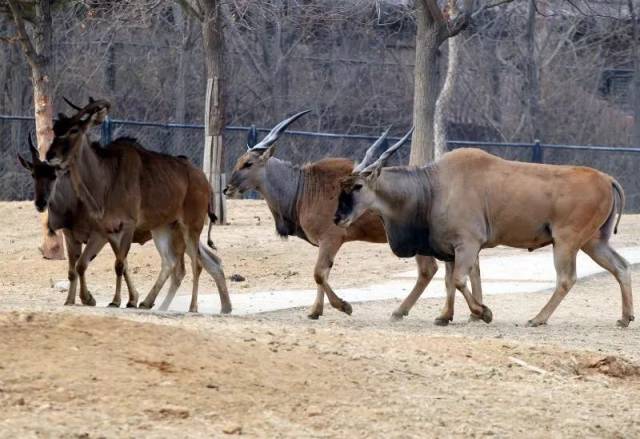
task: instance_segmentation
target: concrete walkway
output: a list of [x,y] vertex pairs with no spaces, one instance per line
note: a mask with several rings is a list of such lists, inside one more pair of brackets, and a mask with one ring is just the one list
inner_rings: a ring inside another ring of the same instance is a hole
[[[487,295],[534,292],[551,289],[555,286],[555,273],[552,254],[548,251],[530,252],[524,251],[520,254],[504,256],[480,257],[483,294]],[[231,297],[234,315],[245,315],[301,307],[308,307],[313,303],[316,293],[316,289],[300,290],[285,290],[240,294],[234,294],[232,289]],[[379,300],[402,299],[411,291],[416,279],[415,270],[392,275],[389,281],[358,288],[336,288],[336,294],[351,303]],[[580,251],[577,262],[577,276],[581,278],[605,271]],[[444,276],[444,269],[442,265],[435,278],[429,285],[423,297],[445,297]],[[199,294],[199,313],[219,313],[219,298],[217,294]],[[618,252],[632,264],[640,263],[640,247],[617,248]],[[177,295],[170,308],[171,311],[187,311],[191,295]],[[162,295],[158,298],[157,303],[161,303]],[[313,279],[309,276],[310,284]]]

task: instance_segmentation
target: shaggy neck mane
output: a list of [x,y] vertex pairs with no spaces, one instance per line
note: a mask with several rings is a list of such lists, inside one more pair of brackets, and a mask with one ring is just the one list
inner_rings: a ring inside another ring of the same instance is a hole
[[304,182],[301,169],[289,162],[283,161],[276,158],[270,158],[265,165],[265,181],[263,187],[259,188],[265,199],[275,220],[277,233],[283,237],[294,235],[307,239],[299,224],[297,208],[298,200],[303,189]]
[[[407,203],[411,205],[409,210],[414,211],[424,211],[430,208],[431,199],[433,176],[435,172],[435,165],[430,164],[422,167],[394,167],[384,168],[376,183],[375,189],[377,194],[381,198],[392,208],[400,208]],[[403,215],[408,212],[403,212]]]
[[434,248],[431,242],[429,225],[433,186],[436,182],[435,175],[437,171],[436,165],[430,164],[422,167],[395,167],[383,169],[382,173],[378,178],[375,189],[377,194],[386,205],[386,211],[394,214],[383,216],[383,221],[388,240],[394,254],[400,257],[412,257],[416,255],[432,256],[444,260],[452,260],[452,255],[447,254],[441,249]]
[[325,202],[329,199],[337,199],[340,192],[340,180],[345,177],[350,175],[353,169],[353,161],[343,158],[327,158],[305,165],[302,169],[304,177],[304,202],[308,203]]

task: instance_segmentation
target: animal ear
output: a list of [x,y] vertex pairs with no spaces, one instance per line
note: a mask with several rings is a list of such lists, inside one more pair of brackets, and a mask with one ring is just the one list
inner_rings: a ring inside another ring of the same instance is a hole
[[18,159],[21,165],[26,169],[31,172],[33,169],[33,164],[29,162],[25,159],[19,154],[17,154]]
[[275,152],[275,145],[272,145],[264,151],[260,156],[261,160],[265,161],[272,157]]
[[90,126],[97,126],[102,124],[108,115],[108,107],[102,107],[97,111],[90,114],[82,118],[82,123],[88,122]]
[[365,177],[369,183],[373,183],[377,180],[380,175],[383,165],[381,162],[379,165],[375,167],[368,171],[363,172],[361,175],[365,176]]
[[108,115],[108,108],[106,107],[102,107],[98,112],[93,115],[92,120],[93,125],[98,125],[102,124],[107,117]]

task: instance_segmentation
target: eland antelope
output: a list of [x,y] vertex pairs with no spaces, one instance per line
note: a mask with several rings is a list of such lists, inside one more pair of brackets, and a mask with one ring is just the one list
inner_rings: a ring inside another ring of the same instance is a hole
[[[276,125],[262,141],[254,145],[249,144],[246,152],[237,159],[233,172],[224,192],[229,198],[249,190],[257,190],[264,198],[274,218],[277,232],[281,237],[296,236],[319,248],[318,255],[314,270],[314,279],[317,285],[316,299],[308,313],[308,318],[317,319],[323,314],[324,298],[325,293],[332,307],[349,314],[353,311],[351,305],[336,295],[328,281],[335,256],[343,244],[350,241],[363,241],[375,243],[386,243],[387,239],[383,225],[377,214],[367,211],[346,228],[337,227],[332,221],[338,204],[339,180],[355,171],[353,161],[345,158],[328,158],[301,166],[274,157],[276,141],[291,123],[309,111],[304,111],[288,118]],[[437,271],[436,261],[430,256],[417,255],[418,279],[412,291],[392,314],[392,319],[401,319],[407,315]],[[388,129],[366,152],[364,160],[355,169],[362,169],[373,160],[388,134]],[[471,275],[472,287],[478,302],[482,301],[478,264]],[[491,320],[486,314],[485,321]],[[406,142],[407,136],[400,143]]]
[[[31,173],[34,183],[34,202],[37,210],[41,212],[47,211],[47,226],[50,232],[63,230],[68,259],[68,277],[70,284],[65,305],[75,305],[78,278],[80,281],[80,299],[83,304],[95,307],[95,300],[88,290],[85,278],[85,272],[90,262],[100,251],[108,241],[108,236],[90,216],[75,193],[68,172],[56,168],[42,161],[29,136],[29,146],[31,154],[31,162],[18,154],[19,163]],[[181,234],[174,232],[171,250],[176,249],[178,262],[175,266],[172,276],[170,289],[160,309],[167,309],[184,276],[184,243]],[[138,295],[125,264],[123,274],[129,293],[128,307],[137,307]],[[151,239],[151,233],[147,231],[135,231],[133,242],[142,244]],[[120,307],[120,287],[117,287],[114,297],[109,305],[111,307]]]
[[610,235],[616,232],[624,205],[624,193],[618,182],[609,175],[587,167],[534,164],[505,160],[478,149],[466,148],[447,153],[434,163],[419,167],[383,167],[387,159],[396,149],[390,148],[375,163],[342,179],[339,205],[335,217],[336,224],[349,228],[363,216],[374,212],[382,217],[391,248],[396,255],[404,257],[422,254],[453,262],[452,284],[447,287],[447,299],[441,318],[446,319],[453,315],[453,297],[457,288],[465,296],[473,313],[478,314],[484,312],[482,304],[476,302],[465,286],[466,279],[481,249],[501,245],[532,250],[552,244],[554,263],[557,275],[555,291],[546,305],[527,325],[532,326],[544,325],[576,281],[576,254],[581,249],[617,279],[622,292],[622,315],[617,325],[625,328],[634,320],[630,266],[609,244]]
[[231,305],[224,275],[219,258],[198,240],[212,202],[211,190],[204,173],[184,159],[146,150],[133,139],[121,138],[104,147],[89,141],[87,133],[91,127],[101,124],[110,109],[109,102],[91,100],[71,118],[61,114],[54,125],[54,139],[46,154],[46,162],[68,172],[73,189],[91,217],[107,235],[116,252],[115,274],[122,277],[128,252],[136,231],[150,231],[162,259],[161,272],[149,293],[139,307],[148,309],[152,308],[157,295],[178,262],[179,249],[172,248],[174,232],[181,233],[184,247],[192,262],[193,286],[189,311],[197,312],[198,279],[203,267],[215,280],[220,297],[222,314],[231,312]]

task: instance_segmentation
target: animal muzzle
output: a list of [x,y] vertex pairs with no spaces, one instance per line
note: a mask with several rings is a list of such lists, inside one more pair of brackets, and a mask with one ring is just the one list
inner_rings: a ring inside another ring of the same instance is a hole
[[240,198],[242,192],[239,188],[232,184],[228,184],[223,190],[223,194],[228,198]]
[[47,152],[45,163],[51,166],[62,168],[62,161],[56,156],[50,156]]
[[340,213],[336,213],[333,220],[335,225],[336,225],[340,227],[348,227],[350,223],[349,218],[347,217],[342,216]]
[[35,206],[38,212],[43,212],[46,210],[47,206],[47,201],[41,200],[35,200]]

